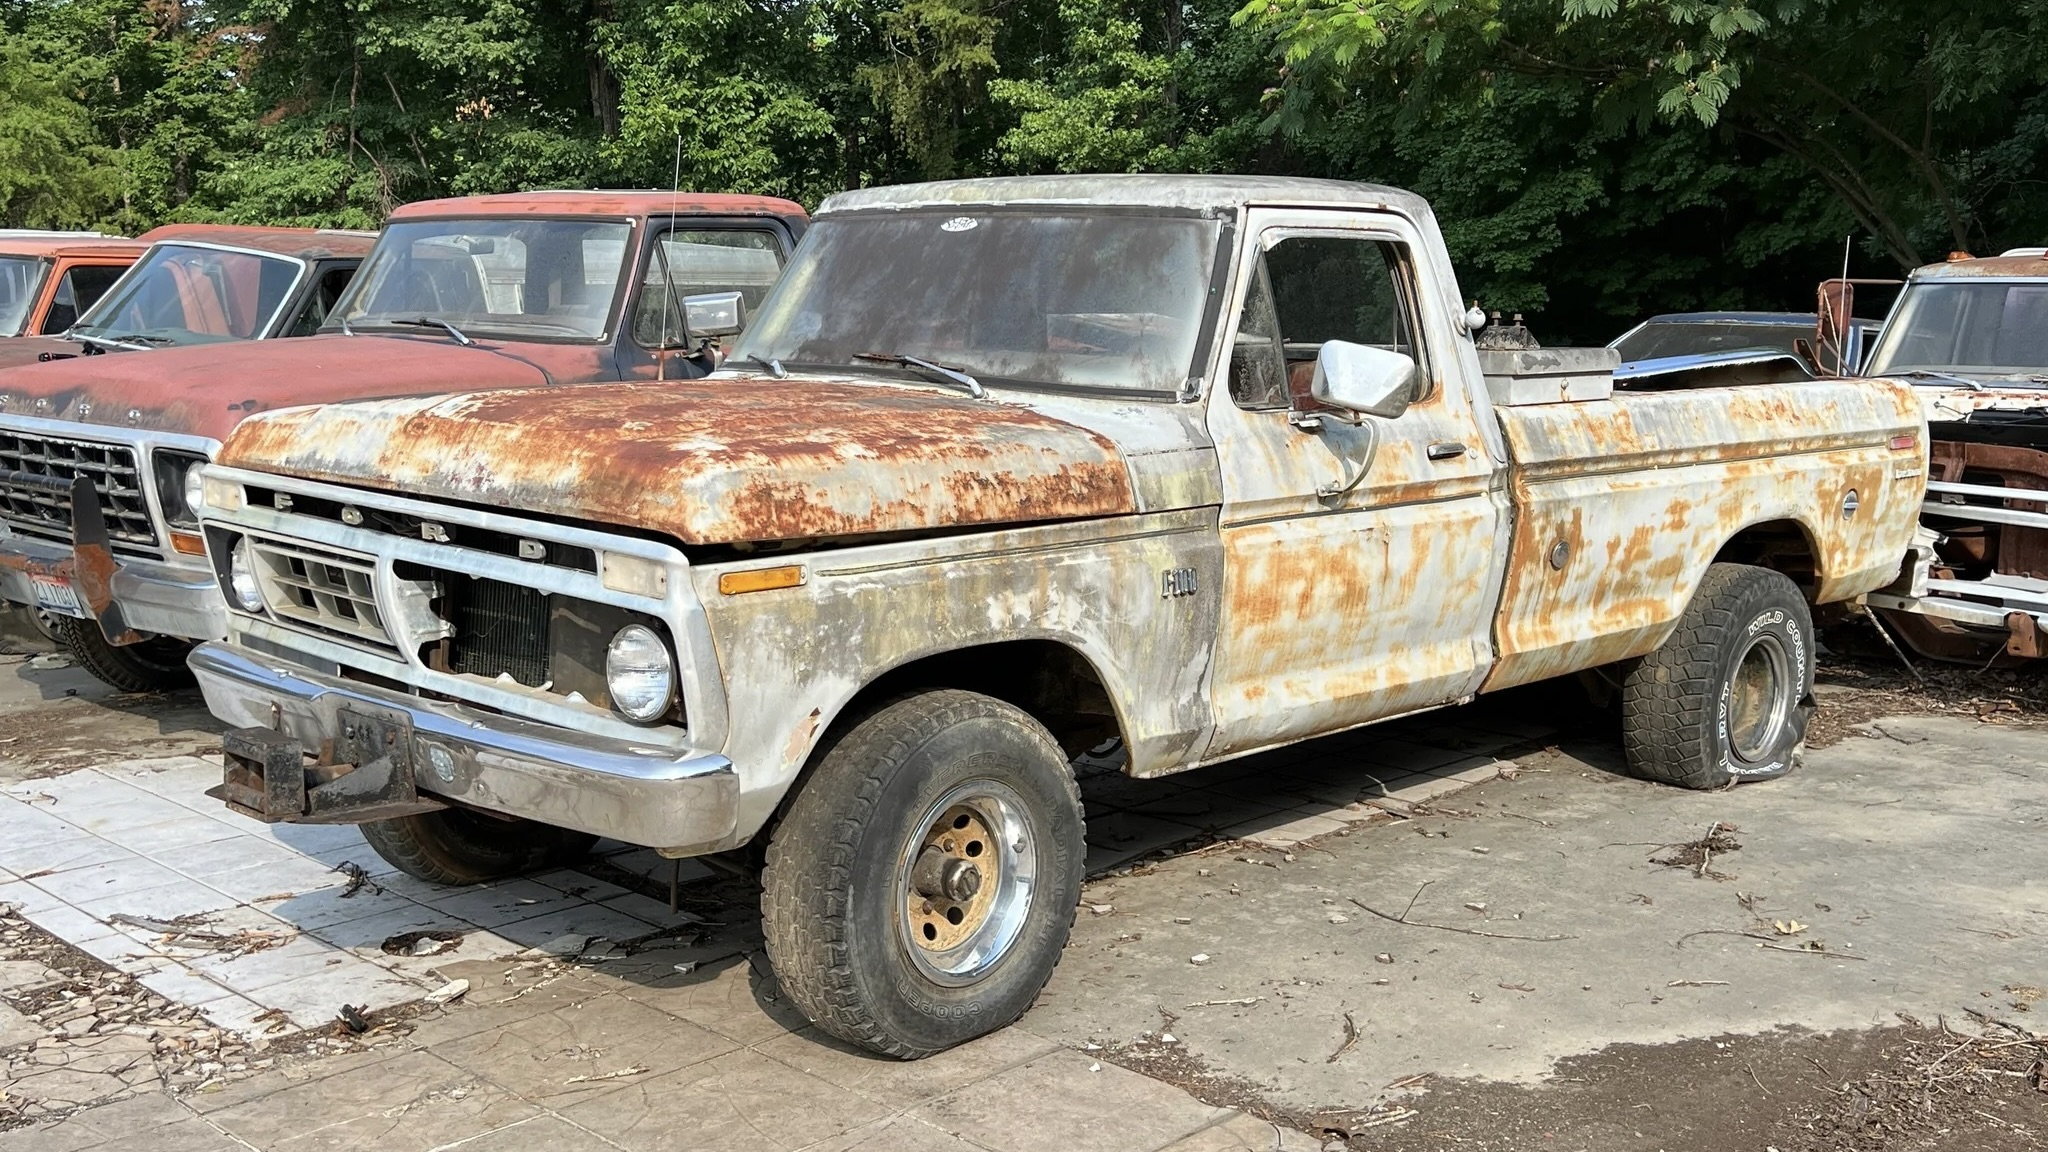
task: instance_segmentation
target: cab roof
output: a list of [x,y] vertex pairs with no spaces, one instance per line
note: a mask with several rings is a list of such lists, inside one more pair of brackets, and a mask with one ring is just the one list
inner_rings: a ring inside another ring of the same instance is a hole
[[397,208],[389,218],[393,220],[471,216],[586,216],[747,215],[804,218],[804,208],[791,201],[775,197],[654,190],[549,190],[490,195],[468,196],[415,202]]
[[148,244],[179,241],[210,244],[266,252],[300,259],[359,258],[366,256],[374,244],[377,233],[364,231],[273,227],[194,223],[163,225],[138,237],[137,242]]
[[1987,278],[2048,280],[2048,252],[2037,249],[2017,249],[2002,256],[1953,260],[1921,267],[1912,273],[1913,280]]
[[1418,220],[1431,215],[1426,200],[1413,193],[1381,185],[1314,178],[1230,175],[1092,175],[1076,174],[972,179],[862,189],[834,194],[819,207],[819,217],[842,212],[1006,205],[1150,207],[1169,210],[1227,214],[1251,206],[1349,207],[1390,209]]
[[131,257],[139,256],[149,246],[145,240],[120,237],[98,237],[85,234],[44,234],[40,235],[0,235],[0,255],[24,257],[97,256],[123,255]]

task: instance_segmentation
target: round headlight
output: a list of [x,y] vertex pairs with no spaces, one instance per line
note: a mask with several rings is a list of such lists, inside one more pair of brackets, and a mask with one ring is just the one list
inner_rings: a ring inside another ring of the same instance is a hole
[[619,630],[609,644],[606,657],[606,680],[613,707],[625,717],[639,723],[647,723],[659,719],[668,709],[674,698],[675,680],[674,661],[665,642],[653,629],[633,623]]
[[229,571],[230,597],[239,608],[248,613],[261,613],[265,607],[247,537],[237,540],[231,551]]
[[182,485],[182,494],[185,508],[188,514],[196,518],[204,502],[204,487],[202,473],[202,464],[195,462],[184,470]]

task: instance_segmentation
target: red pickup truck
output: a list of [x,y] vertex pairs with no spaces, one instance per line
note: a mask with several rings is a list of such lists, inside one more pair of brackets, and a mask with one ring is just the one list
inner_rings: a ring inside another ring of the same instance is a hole
[[800,205],[766,197],[604,191],[526,193],[421,202],[395,211],[360,271],[313,336],[289,341],[169,348],[144,356],[83,356],[0,371],[0,599],[39,610],[80,665],[113,686],[134,692],[182,683],[190,642],[224,636],[226,614],[196,521],[198,472],[238,422],[257,411],[345,400],[613,381],[695,378],[716,366],[715,341],[737,333],[747,310],[766,296],[807,224]]

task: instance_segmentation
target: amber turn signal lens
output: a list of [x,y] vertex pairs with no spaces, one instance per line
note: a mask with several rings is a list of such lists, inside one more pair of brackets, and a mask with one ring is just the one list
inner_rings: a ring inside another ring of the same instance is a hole
[[203,538],[198,535],[175,532],[171,532],[170,538],[173,549],[178,553],[199,556],[205,555],[205,546]]
[[800,586],[805,583],[805,570],[801,565],[724,573],[720,575],[718,585],[721,593],[727,595]]

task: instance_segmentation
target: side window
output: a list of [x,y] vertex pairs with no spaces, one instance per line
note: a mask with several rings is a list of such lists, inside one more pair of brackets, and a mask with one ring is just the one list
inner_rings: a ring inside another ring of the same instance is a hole
[[[1242,348],[1233,348],[1232,397],[1244,408],[1320,408],[1310,395],[1316,358],[1323,343],[1334,340],[1378,347],[1420,359],[1414,342],[1409,303],[1405,291],[1405,252],[1401,245],[1371,237],[1285,236],[1264,253],[1258,291],[1247,296],[1247,315],[1240,323],[1238,343],[1243,345],[1246,331],[1275,331],[1282,367],[1277,395],[1272,384],[1270,358],[1257,377],[1239,381],[1238,358]],[[1270,312],[1272,329],[1251,328],[1254,303]]]
[[742,293],[748,316],[759,305],[780,274],[784,256],[776,234],[765,230],[672,230],[662,235],[647,264],[645,280],[634,313],[633,331],[636,342],[649,347],[672,346],[684,339],[679,300],[694,294],[734,291]]
[[99,266],[73,266],[60,280],[47,316],[40,330],[42,334],[56,334],[69,329],[106,291],[126,270],[121,267]]
[[279,335],[287,337],[296,337],[310,335],[317,331],[352,278],[355,270],[353,265],[325,266],[317,275],[311,294],[303,305],[299,314]]
[[1255,268],[1232,344],[1229,377],[1232,398],[1241,407],[1252,409],[1285,408],[1288,403],[1286,368],[1266,265],[1263,259]]

